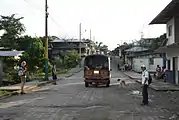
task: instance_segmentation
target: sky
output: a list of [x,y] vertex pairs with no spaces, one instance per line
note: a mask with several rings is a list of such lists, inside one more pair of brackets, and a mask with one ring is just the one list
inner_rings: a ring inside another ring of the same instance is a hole
[[[166,25],[148,25],[152,20],[154,18],[165,8],[165,6],[171,2],[171,0],[48,0],[48,4],[49,8],[48,10],[49,14],[48,25],[48,31],[49,35],[53,35],[58,36],[62,38],[79,38],[79,24],[82,23],[82,38],[90,39],[90,28],[91,30],[91,38],[95,41],[102,42],[108,46],[110,50],[114,49],[119,44],[126,42],[132,42],[132,40],[139,40],[141,36],[141,32],[143,32],[144,38],[148,38],[157,37],[161,35],[166,32]],[[0,9],[0,15],[10,15],[15,13],[19,17],[25,17],[22,21],[27,29],[25,34],[33,36],[45,36],[45,14],[44,12],[45,0],[1,0]]]

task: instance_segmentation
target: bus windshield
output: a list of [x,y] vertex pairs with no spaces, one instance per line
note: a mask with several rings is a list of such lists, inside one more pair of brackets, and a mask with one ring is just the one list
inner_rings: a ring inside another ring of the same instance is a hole
[[89,68],[109,68],[109,64],[108,57],[104,56],[88,56],[87,58],[86,56],[85,62],[85,66],[87,66]]

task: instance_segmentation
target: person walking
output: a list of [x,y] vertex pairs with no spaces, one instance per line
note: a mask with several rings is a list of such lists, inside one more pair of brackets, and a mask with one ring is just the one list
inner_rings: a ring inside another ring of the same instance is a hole
[[147,70],[145,65],[143,65],[141,66],[142,72],[142,93],[143,99],[141,105],[148,105],[148,92],[149,78],[149,72]]
[[56,73],[56,67],[55,63],[53,63],[52,70],[52,74],[53,84],[56,85],[57,83],[56,82],[57,78]]
[[26,79],[27,65],[25,61],[22,61],[19,68],[18,75],[20,76],[21,82],[21,90],[20,94],[25,94],[24,91],[24,87],[26,80]]

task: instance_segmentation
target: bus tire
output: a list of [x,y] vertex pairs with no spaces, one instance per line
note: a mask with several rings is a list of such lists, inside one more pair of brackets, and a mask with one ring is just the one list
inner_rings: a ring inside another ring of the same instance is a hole
[[89,86],[88,82],[85,82],[85,87],[89,87]]
[[110,85],[110,81],[108,81],[108,84],[107,82],[106,87],[109,87]]

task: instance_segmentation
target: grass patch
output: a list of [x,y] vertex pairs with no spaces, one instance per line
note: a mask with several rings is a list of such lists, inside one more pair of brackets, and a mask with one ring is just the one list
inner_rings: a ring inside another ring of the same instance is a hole
[[[19,76],[16,77],[18,78],[12,78],[14,79],[10,78],[8,78],[12,76],[8,74],[4,74],[7,76],[4,76],[4,79],[2,84],[4,85],[2,86],[6,86],[16,84],[21,82]],[[27,79],[26,77],[27,81],[26,79],[27,82],[35,80],[43,80],[45,77],[45,73],[43,72],[35,72],[37,73],[33,73],[27,74]],[[56,69],[57,75],[63,74],[66,74],[71,68],[58,68]],[[8,92],[6,91],[0,91],[0,95],[2,92],[2,94]],[[50,71],[48,75],[49,75],[50,78],[52,75],[52,74]],[[14,74],[17,75],[17,73]]]
[[2,90],[0,90],[0,95],[3,95],[11,93],[10,91]]
[[[31,79],[44,79],[45,75],[45,73],[44,72],[40,72],[40,73],[33,74]],[[57,68],[56,71],[57,76],[58,75],[62,74],[66,74],[70,69],[61,68]],[[50,78],[52,75],[51,71],[48,75],[49,75]]]

